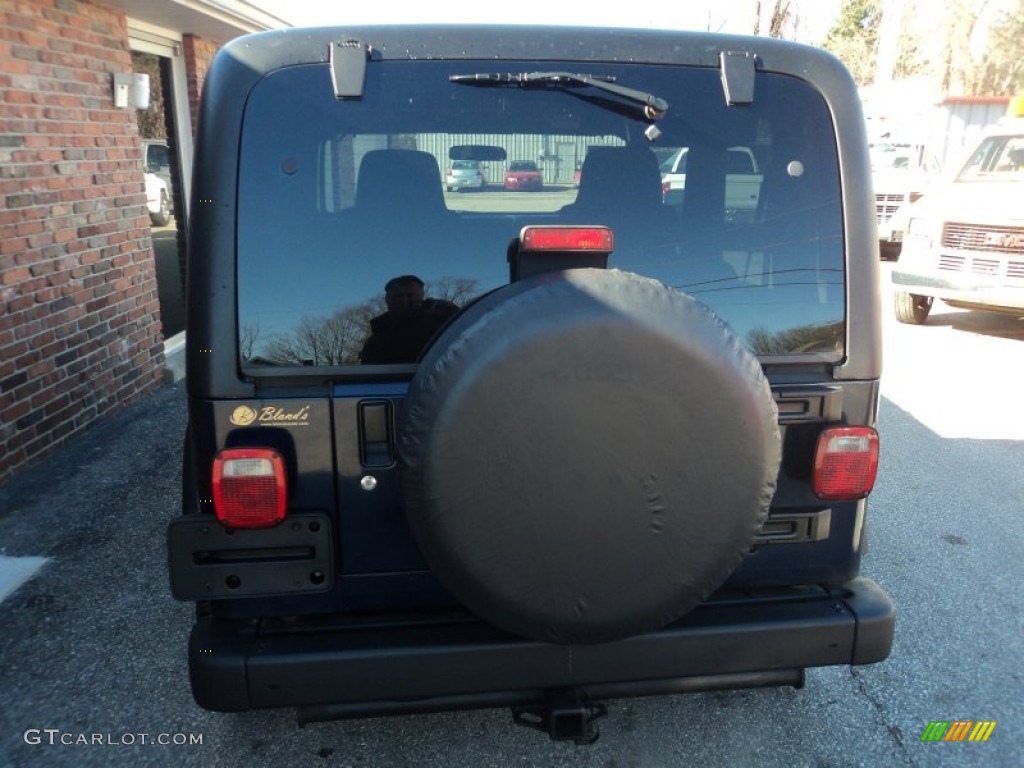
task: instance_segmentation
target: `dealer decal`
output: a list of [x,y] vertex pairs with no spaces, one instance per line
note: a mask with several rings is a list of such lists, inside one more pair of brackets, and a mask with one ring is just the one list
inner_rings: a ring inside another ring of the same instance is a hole
[[254,408],[246,405],[240,405],[233,410],[229,418],[230,422],[236,426],[308,426],[311,406],[307,405],[297,407],[293,406],[284,407],[275,405],[265,405]]

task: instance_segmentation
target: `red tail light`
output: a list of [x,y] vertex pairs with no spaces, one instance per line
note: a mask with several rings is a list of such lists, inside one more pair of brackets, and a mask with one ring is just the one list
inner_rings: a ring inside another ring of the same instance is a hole
[[879,446],[877,432],[871,427],[842,427],[827,429],[819,436],[814,463],[814,491],[818,497],[824,500],[854,500],[866,497],[872,490],[877,471]]
[[531,226],[522,228],[520,239],[521,243],[520,247],[521,251],[591,251],[611,253],[614,244],[612,230],[607,227],[557,226]]
[[286,482],[283,458],[275,450],[260,448],[243,448],[222,450],[213,460],[213,497],[216,516],[223,525],[232,528],[262,528],[277,525],[284,519],[286,512]]

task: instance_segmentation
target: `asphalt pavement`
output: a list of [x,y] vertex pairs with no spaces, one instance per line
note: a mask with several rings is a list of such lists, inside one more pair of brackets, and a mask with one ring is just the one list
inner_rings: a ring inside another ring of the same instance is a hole
[[[291,711],[218,714],[201,711],[190,698],[185,648],[193,609],[168,595],[164,531],[179,504],[180,442],[186,415],[185,391],[181,383],[165,386],[0,488],[0,556],[48,558],[41,569],[0,602],[0,767],[43,766],[632,766],[812,766],[1020,766],[1024,737],[1024,605],[1019,588],[1024,550],[1020,519],[1024,504],[1024,441],[943,437],[886,398],[881,406],[882,468],[871,504],[864,572],[891,592],[899,611],[895,648],[888,661],[867,667],[809,670],[806,688],[721,692],[612,702],[596,745],[578,748],[514,726],[505,709],[315,724],[299,729]],[[995,727],[986,743],[924,743],[920,736],[936,720],[995,721]]]

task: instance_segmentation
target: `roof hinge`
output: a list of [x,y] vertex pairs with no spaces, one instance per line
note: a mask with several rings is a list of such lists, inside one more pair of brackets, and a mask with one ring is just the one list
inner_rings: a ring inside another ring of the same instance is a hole
[[329,61],[333,88],[336,99],[357,99],[363,97],[364,89],[366,62],[369,56],[369,47],[359,41],[350,39],[331,43],[329,51]]
[[733,52],[723,51],[720,55],[721,78],[727,105],[749,104],[753,102],[755,78],[755,55],[748,52]]

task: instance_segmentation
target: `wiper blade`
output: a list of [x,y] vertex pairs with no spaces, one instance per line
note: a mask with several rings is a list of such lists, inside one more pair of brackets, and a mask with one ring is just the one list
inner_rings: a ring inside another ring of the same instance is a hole
[[464,75],[452,75],[449,79],[453,83],[488,87],[507,86],[527,88],[545,86],[566,87],[591,87],[620,97],[643,108],[644,115],[651,120],[660,119],[667,112],[669,105],[665,100],[655,95],[631,88],[615,84],[613,77],[563,72],[529,72],[527,73],[480,73]]

